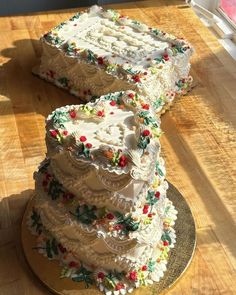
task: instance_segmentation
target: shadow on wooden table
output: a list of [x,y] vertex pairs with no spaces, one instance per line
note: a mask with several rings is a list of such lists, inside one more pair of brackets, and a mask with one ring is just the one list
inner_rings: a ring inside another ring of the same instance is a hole
[[14,42],[12,47],[1,50],[1,54],[7,62],[3,63],[0,68],[0,81],[1,79],[0,95],[5,97],[0,103],[1,110],[5,110],[3,114],[13,114],[35,113],[43,115],[45,118],[54,108],[68,104],[78,104],[79,100],[75,97],[51,84],[44,81],[32,74],[32,69],[38,62],[41,50],[40,43],[38,40],[28,39],[23,39]]
[[[177,183],[173,183],[181,190],[188,192],[189,201],[196,218],[197,227],[201,227],[202,224],[211,224],[198,232],[198,245],[202,245],[212,243],[212,247],[219,241],[228,255],[231,257],[233,265],[236,260],[236,241],[235,237],[236,229],[236,225],[231,205],[235,201],[236,190],[234,173],[235,169],[235,159],[230,156],[230,149],[234,147],[236,142],[235,125],[234,109],[224,109],[224,113],[221,110],[226,102],[218,103],[217,97],[213,95],[214,76],[202,78],[198,86],[189,95],[185,96],[178,100],[172,110],[162,117],[162,128],[165,134],[165,139],[174,151],[175,157],[178,160],[179,172],[187,176],[190,182],[189,188],[185,185],[181,188],[181,180]],[[173,160],[173,155],[166,154],[167,172],[169,176],[169,180],[178,178],[175,174]],[[211,80],[212,85],[209,90],[207,81]],[[205,216],[206,222],[200,219]],[[165,145],[162,145],[165,154]],[[196,204],[202,204],[199,208]],[[192,68],[196,67],[195,63]],[[225,98],[229,94],[225,94]]]
[[21,193],[4,198],[0,202],[0,275],[0,286],[1,294],[7,295],[24,294],[50,294],[31,272],[25,260],[23,253],[21,242],[21,222],[26,205],[28,201],[33,194],[33,190],[26,190]]

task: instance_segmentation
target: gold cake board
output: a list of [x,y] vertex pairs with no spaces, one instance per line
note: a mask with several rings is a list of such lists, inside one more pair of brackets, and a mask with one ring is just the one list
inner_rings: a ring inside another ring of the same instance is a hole
[[[184,198],[181,194],[173,185],[169,183],[168,198],[172,201],[178,212],[178,217],[174,227],[176,231],[176,242],[175,246],[171,251],[166,271],[163,278],[159,282],[149,286],[136,289],[131,293],[134,295],[156,295],[169,288],[184,274],[192,259],[194,253],[196,242],[196,233],[194,220],[192,214],[188,205]],[[26,259],[31,269],[41,282],[49,288],[53,293],[61,295],[101,295],[102,293],[98,290],[96,286],[90,287],[86,290],[84,282],[75,282],[68,278],[60,279],[61,266],[58,260],[50,260],[42,255],[37,250],[33,249],[36,245],[36,236],[32,235],[28,228],[27,220],[34,203],[34,195],[29,202],[25,211],[22,222],[22,228],[21,235],[23,248]]]

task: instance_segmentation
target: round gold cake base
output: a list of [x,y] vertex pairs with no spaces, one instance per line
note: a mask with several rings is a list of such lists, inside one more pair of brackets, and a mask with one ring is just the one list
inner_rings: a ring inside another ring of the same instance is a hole
[[[166,271],[163,278],[157,283],[145,287],[141,287],[133,291],[133,295],[145,294],[146,295],[156,295],[169,288],[179,279],[186,270],[192,259],[194,253],[196,242],[196,233],[194,220],[192,214],[188,205],[184,198],[180,193],[173,185],[169,183],[168,198],[172,201],[178,212],[178,217],[174,227],[176,231],[176,242],[175,246],[171,251]],[[61,295],[101,295],[102,293],[94,286],[86,289],[83,282],[81,283],[75,282],[68,278],[61,279],[60,276],[61,267],[58,260],[49,260],[33,248],[36,246],[36,236],[32,235],[28,229],[27,220],[29,214],[34,204],[34,197],[32,197],[28,204],[23,218],[21,235],[23,248],[26,259],[31,269],[44,285],[46,285],[53,293]]]

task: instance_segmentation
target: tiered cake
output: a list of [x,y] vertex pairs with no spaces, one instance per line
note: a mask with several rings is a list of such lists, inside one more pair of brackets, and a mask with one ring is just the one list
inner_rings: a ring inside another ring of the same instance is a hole
[[190,68],[189,59],[193,50],[187,42],[164,32],[123,16],[112,10],[105,10],[98,6],[94,6],[82,13],[78,13],[68,20],[62,23],[43,36],[41,40],[43,50],[40,65],[34,71],[39,76],[69,91],[86,102],[105,94],[131,89],[145,96],[151,103],[157,113],[163,113],[172,102],[175,96],[185,93],[193,78],[188,76]]
[[137,287],[159,281],[165,271],[170,248],[175,244],[175,233],[172,227],[176,218],[177,211],[166,196],[168,185],[165,179],[165,169],[160,153],[160,146],[159,137],[161,133],[159,119],[155,118],[155,113],[145,98],[131,90],[101,96],[98,100],[82,105],[67,106],[57,109],[48,117],[46,127],[46,138],[48,157],[35,175],[36,185],[36,195],[35,206],[29,220],[32,233],[37,235],[38,250],[50,259],[58,259],[62,265],[61,278],[66,277],[78,282],[84,281],[87,286],[94,283],[107,294],[125,294]]

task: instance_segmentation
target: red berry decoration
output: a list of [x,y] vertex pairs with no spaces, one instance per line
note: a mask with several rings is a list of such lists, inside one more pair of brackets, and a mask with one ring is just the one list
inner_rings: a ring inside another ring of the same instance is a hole
[[81,142],[84,142],[88,139],[84,136],[81,136],[80,139]]
[[57,137],[58,133],[58,131],[56,130],[50,130],[50,135],[55,138]]
[[101,110],[97,112],[97,115],[100,117],[104,117],[104,114],[105,116],[104,110]]
[[109,213],[106,215],[107,219],[111,220],[114,219],[115,216],[111,213]]
[[163,245],[166,246],[170,245],[169,244],[168,241],[163,241]]
[[69,112],[71,118],[74,119],[76,117],[76,113],[73,109],[71,112],[70,110],[70,114]]
[[135,281],[137,280],[137,272],[136,271],[132,271],[131,273],[130,271],[129,278],[130,280]]
[[119,166],[122,168],[126,166],[126,162],[124,161],[119,161]]
[[116,283],[115,290],[118,290],[116,291],[123,289],[125,287],[123,283],[119,282],[117,285]]
[[123,168],[124,167],[127,165],[128,161],[127,157],[124,155],[122,155],[119,160],[119,161],[118,165]]
[[116,224],[115,226],[114,224],[114,228],[113,226],[114,230],[118,230],[117,231],[122,229],[123,228],[121,224]]
[[97,276],[99,279],[104,279],[105,275],[103,272],[99,272]]
[[142,267],[142,271],[146,271],[147,270],[147,266],[145,265],[143,266]]
[[149,110],[150,107],[149,104],[145,104],[141,106],[143,107],[142,108],[146,110]]
[[115,102],[114,100],[110,102],[111,107],[112,106],[115,106],[116,104],[116,100]]
[[143,208],[143,214],[147,214],[149,209],[149,205],[147,204],[145,204]]
[[150,135],[150,131],[146,129],[146,130],[143,131],[142,135],[145,136],[149,136]]
[[78,263],[74,262],[76,261],[71,261],[69,264],[70,269],[71,268],[78,267]]
[[89,149],[92,148],[92,144],[90,143],[86,143],[86,147]]
[[67,136],[68,135],[68,131],[66,130],[64,130],[63,133],[64,136]]
[[148,208],[143,208],[143,214],[147,214],[148,212]]
[[155,196],[158,200],[160,197],[160,192],[157,191],[155,194]]
[[65,253],[67,251],[66,248],[65,248],[60,244],[58,244],[58,247],[61,253]]
[[102,57],[98,57],[97,60],[99,65],[103,65],[104,63],[104,61]]
[[125,161],[127,160],[127,157],[124,155],[123,154],[120,158],[120,160]]
[[131,78],[137,83],[141,82],[140,76],[139,75],[135,75]]
[[150,219],[152,217],[152,213],[149,213],[148,216]]
[[132,100],[134,98],[134,94],[133,93],[129,93],[128,95]]
[[167,61],[169,60],[169,58],[168,54],[164,54],[163,57],[164,60]]

